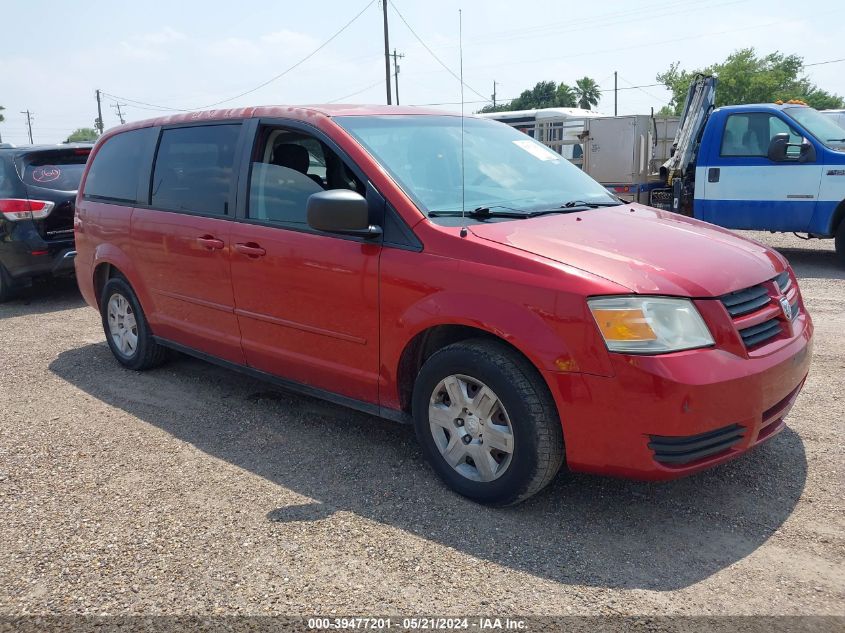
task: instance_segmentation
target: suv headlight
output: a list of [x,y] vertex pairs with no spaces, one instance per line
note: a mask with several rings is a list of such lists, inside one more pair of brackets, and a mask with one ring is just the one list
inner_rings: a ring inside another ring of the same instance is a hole
[[714,345],[714,341],[705,323],[691,300],[683,298],[675,298],[636,296],[602,297],[588,299],[588,305],[610,351],[643,354],[671,352]]

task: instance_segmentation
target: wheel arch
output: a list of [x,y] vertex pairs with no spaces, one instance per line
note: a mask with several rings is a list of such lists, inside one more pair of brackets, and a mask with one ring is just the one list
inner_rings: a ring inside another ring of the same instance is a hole
[[102,290],[109,278],[116,276],[121,276],[128,282],[138,297],[145,312],[149,303],[149,297],[131,260],[125,252],[111,244],[103,244],[95,251],[92,269],[92,281],[95,299],[99,308]]
[[550,388],[544,377],[537,362],[511,341],[492,331],[473,325],[454,323],[443,323],[427,327],[418,332],[407,342],[400,355],[396,371],[396,387],[400,409],[408,414],[411,410],[414,382],[425,361],[438,351],[454,343],[476,339],[483,339],[496,341],[524,359],[536,371],[546,388]]
[[834,210],[831,219],[829,234],[835,236],[840,225],[845,219],[845,200],[842,200]]

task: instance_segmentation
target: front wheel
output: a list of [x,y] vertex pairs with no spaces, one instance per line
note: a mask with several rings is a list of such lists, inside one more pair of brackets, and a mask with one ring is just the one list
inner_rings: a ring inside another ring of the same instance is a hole
[[840,265],[841,266],[845,267],[845,218],[839,224],[835,237],[835,249],[837,258]]
[[538,372],[527,360],[505,345],[494,341],[480,339],[447,346],[430,357],[423,366],[415,382],[413,398],[413,414],[416,433],[426,457],[440,477],[457,492],[476,501],[500,506],[517,503],[534,494],[548,484],[560,468],[563,458],[563,441],[561,425],[553,400]]
[[106,282],[101,295],[100,306],[103,326],[108,344],[113,354],[121,364],[130,369],[143,370],[158,366],[166,360],[167,350],[154,340],[137,298],[129,283],[123,277],[113,277]]

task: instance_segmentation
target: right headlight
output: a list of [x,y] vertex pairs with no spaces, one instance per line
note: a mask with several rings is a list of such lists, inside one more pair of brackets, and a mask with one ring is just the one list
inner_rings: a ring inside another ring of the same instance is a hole
[[610,351],[642,354],[671,352],[714,345],[714,341],[705,323],[691,300],[682,298],[635,296],[619,296],[615,297],[600,297],[588,299],[588,305]]

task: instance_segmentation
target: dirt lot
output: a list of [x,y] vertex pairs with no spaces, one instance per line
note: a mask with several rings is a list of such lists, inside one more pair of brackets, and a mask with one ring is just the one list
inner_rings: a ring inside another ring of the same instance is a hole
[[843,512],[843,415],[845,356],[845,272],[834,265],[832,244],[753,234],[781,249],[794,265],[816,325],[815,358],[810,378],[782,435],[740,459],[706,473],[669,484],[649,484],[578,475],[561,475],[546,491],[519,507],[500,511],[477,506],[448,492],[422,460],[410,428],[281,391],[249,378],[183,356],[162,369],[139,375],[119,368],[106,347],[97,314],[83,304],[72,281],[39,286],[0,309],[0,614],[88,613],[93,614],[487,614],[845,614],[845,516]]

